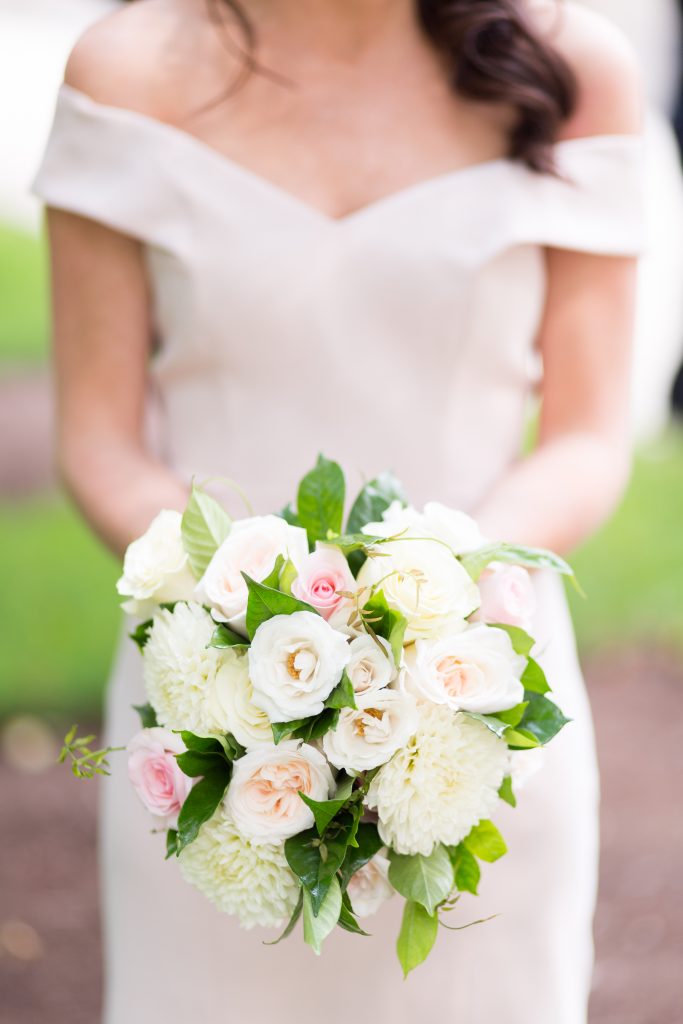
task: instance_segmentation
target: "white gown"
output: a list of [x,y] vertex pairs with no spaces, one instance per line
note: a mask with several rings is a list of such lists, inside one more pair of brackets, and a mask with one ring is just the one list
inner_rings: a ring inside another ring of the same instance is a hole
[[[540,176],[507,159],[498,159],[414,185],[340,220],[331,219],[179,130],[142,115],[98,104],[70,87],[60,92],[55,128],[34,189],[48,204],[97,220],[144,243],[160,346],[149,377],[163,412],[164,456],[181,476],[223,473],[242,483],[259,512],[281,509],[320,450],[342,462],[353,490],[367,477],[390,467],[402,478],[415,504],[431,499],[472,510],[518,455],[531,383],[530,363],[545,296],[544,246],[602,254],[636,254],[641,246],[640,141],[630,137],[594,137],[559,143],[555,150],[562,177]],[[539,609],[534,628],[557,698],[574,721],[548,749],[545,768],[528,782],[516,811],[501,805],[499,824],[511,847],[507,858],[484,871],[481,897],[462,900],[461,921],[498,913],[494,922],[460,933],[443,932],[429,961],[403,984],[394,949],[401,908],[396,898],[371,922],[372,939],[337,932],[317,959],[297,936],[274,948],[262,945],[263,934],[243,932],[182,881],[175,862],[163,862],[162,837],[150,835],[149,821],[128,783],[123,762],[103,787],[102,848],[106,973],[105,1024],[182,1024],[192,1019],[206,1024],[347,1023],[350,1017],[398,1024],[495,1024],[585,1024],[592,963],[591,926],[596,884],[598,783],[591,720],[562,589],[557,580],[538,576]],[[107,700],[109,737],[123,743],[138,726],[130,705],[143,701],[139,653],[129,641],[122,648]]]

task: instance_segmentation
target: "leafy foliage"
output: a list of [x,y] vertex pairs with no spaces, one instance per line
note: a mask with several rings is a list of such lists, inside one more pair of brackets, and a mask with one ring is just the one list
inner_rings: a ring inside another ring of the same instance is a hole
[[245,750],[231,734],[215,737],[200,737],[188,731],[181,731],[180,735],[187,749],[185,753],[176,756],[177,762],[182,771],[191,778],[201,778],[193,787],[185,800],[178,817],[178,832],[175,849],[177,855],[196,838],[202,825],[212,817],[224,796],[232,774],[232,762],[243,755]]
[[108,747],[92,751],[90,745],[95,739],[94,734],[83,737],[77,737],[78,726],[74,724],[64,738],[62,748],[58,760],[60,764],[70,760],[72,774],[78,779],[91,779],[95,776],[105,776],[110,774],[109,754],[126,749],[124,747]]
[[342,906],[342,898],[340,884],[334,876],[319,906],[315,910],[313,898],[308,890],[304,889],[303,900],[304,934],[304,940],[314,951],[318,956],[321,952],[323,942],[338,923]]
[[459,892],[468,892],[474,895],[478,895],[478,887],[480,879],[480,869],[476,857],[461,842],[458,846],[449,848],[449,853],[453,866],[455,885]]
[[517,803],[513,788],[512,779],[509,775],[504,778],[498,793],[500,799],[507,803],[514,808],[516,807]]
[[134,705],[133,708],[138,714],[140,719],[142,729],[158,727],[158,722],[156,712],[150,703],[142,705]]
[[562,558],[550,551],[544,549],[504,543],[498,543],[485,546],[460,556],[460,561],[475,583],[490,563],[495,562],[517,565],[533,569],[549,569],[574,579],[574,572],[570,565]]
[[318,614],[313,607],[287,594],[254,580],[245,573],[241,573],[248,586],[249,593],[246,618],[246,624],[248,635],[252,640],[259,626],[264,622],[277,615],[288,615],[298,611],[306,611],[314,614]]
[[400,664],[407,621],[403,614],[389,607],[384,594],[380,589],[367,601],[362,610],[362,616],[365,627],[370,633],[383,638],[389,643],[396,665]]
[[229,534],[231,527],[231,518],[219,503],[204,491],[193,483],[190,497],[182,518],[181,528],[183,544],[193,573],[199,579],[204,573],[216,551]]
[[235,632],[223,623],[217,624],[208,646],[212,648],[222,649],[233,648],[241,648],[245,649],[249,647],[249,642],[247,639]]
[[300,739],[306,742],[321,738],[337,725],[341,709],[347,707],[356,708],[354,689],[348,675],[344,673],[340,682],[333,690],[326,700],[323,711],[316,715],[308,718],[279,723],[271,723],[275,745],[286,737],[294,739]]
[[366,524],[381,521],[383,514],[395,500],[404,505],[408,503],[402,484],[391,472],[384,472],[374,479],[365,484],[356,498],[350,511],[346,527],[347,533],[359,533]]
[[130,639],[134,641],[140,650],[143,651],[148,641],[151,630],[155,620],[151,618],[139,624],[134,631],[129,634]]
[[397,953],[405,978],[413,970],[426,960],[433,947],[436,940],[438,929],[438,917],[436,913],[431,914],[419,902],[407,901],[405,905],[400,932],[397,942]]
[[297,513],[300,524],[306,529],[310,546],[314,546],[316,541],[327,539],[329,533],[337,534],[341,532],[345,493],[345,481],[343,472],[338,464],[327,459],[321,453],[315,467],[302,480],[299,486],[297,500]]
[[487,862],[494,862],[501,858],[507,851],[507,847],[500,833],[494,824],[488,820],[483,820],[477,824],[463,841],[465,846],[471,854]]
[[436,846],[431,854],[427,856],[421,854],[403,855],[391,850],[389,854],[389,881],[396,890],[408,900],[419,903],[431,916],[441,902],[447,899],[454,885],[454,876],[453,867],[446,848],[441,844]]

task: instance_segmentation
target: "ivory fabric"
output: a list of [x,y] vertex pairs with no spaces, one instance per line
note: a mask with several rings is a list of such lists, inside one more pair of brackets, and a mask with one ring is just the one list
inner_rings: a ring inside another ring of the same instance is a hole
[[[34,188],[47,204],[97,221],[143,242],[151,280],[158,350],[150,365],[151,384],[162,405],[163,456],[181,476],[225,474],[246,489],[259,513],[278,510],[292,497],[295,484],[321,451],[344,464],[351,491],[384,468],[394,469],[416,505],[431,499],[471,511],[519,455],[532,376],[534,344],[545,299],[544,247],[552,246],[599,254],[634,255],[641,249],[640,140],[626,136],[589,137],[557,144],[558,176],[538,175],[506,157],[451,172],[402,190],[341,219],[332,219],[220,154],[185,132],[140,114],[99,104],[71,87],[61,87],[54,126]],[[592,963],[591,928],[597,869],[598,781],[590,713],[561,584],[538,574],[539,609],[534,627],[557,698],[574,721],[548,749],[543,770],[528,780],[516,811],[502,805],[498,822],[511,851],[500,863],[484,870],[480,897],[462,898],[456,924],[498,913],[496,920],[460,933],[442,932],[432,957],[403,984],[394,948],[401,910],[398,897],[367,924],[374,937],[362,939],[337,930],[319,959],[296,937],[272,949],[261,942],[269,933],[243,932],[183,882],[131,789],[122,761],[102,789],[102,866],[106,967],[105,1024],[282,1022],[345,1024],[353,1018],[401,1024],[495,1024],[585,1024]],[[108,739],[124,743],[138,725],[130,705],[143,702],[139,654],[130,641],[123,642],[108,695]]]

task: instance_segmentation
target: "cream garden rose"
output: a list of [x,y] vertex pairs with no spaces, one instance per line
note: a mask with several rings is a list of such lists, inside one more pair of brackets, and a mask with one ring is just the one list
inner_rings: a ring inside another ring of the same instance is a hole
[[151,613],[158,604],[192,599],[196,580],[190,569],[187,555],[182,542],[181,528],[182,516],[178,511],[163,510],[153,520],[145,534],[131,543],[127,549],[124,558],[123,574],[117,584],[118,594],[128,599],[122,606],[128,614],[141,616]]
[[390,646],[383,638],[375,639],[364,633],[354,638],[350,644],[350,657],[346,670],[356,694],[362,696],[375,692],[387,686],[396,678],[397,672]]
[[288,722],[318,714],[323,710],[325,701],[340,680],[350,657],[349,645],[346,637],[332,628],[322,617],[312,612],[299,611],[289,615],[277,615],[261,624],[255,634],[249,650],[249,661],[254,703],[266,713],[272,722]]
[[348,885],[348,892],[354,912],[358,917],[366,917],[374,915],[386,901],[394,895],[395,891],[388,880],[389,861],[385,855],[386,851],[380,851],[365,865],[356,872],[351,878]]
[[480,531],[474,519],[460,511],[453,510],[438,502],[427,503],[421,512],[411,506],[404,506],[398,502],[393,502],[385,512],[381,522],[371,523],[363,528],[363,532],[377,536],[392,536],[400,533],[405,536],[420,537],[433,537],[445,544],[457,555],[473,550],[486,544],[488,540]]
[[367,587],[381,587],[390,606],[403,614],[407,621],[405,637],[407,642],[464,627],[466,618],[478,607],[480,600],[477,586],[449,548],[439,541],[427,538],[407,537],[381,544],[381,557],[368,557],[358,574],[358,584]]
[[265,712],[253,703],[253,689],[249,674],[249,662],[247,654],[229,649],[223,653],[223,661],[214,678],[211,693],[211,708],[215,720],[223,723],[224,730],[231,733],[248,750],[264,744],[272,744],[273,737],[269,719]]
[[417,715],[415,702],[411,695],[387,689],[383,689],[357,699],[357,709],[344,708],[341,712],[337,727],[323,737],[323,749],[331,764],[352,773],[369,770],[386,763],[394,753],[407,743],[415,729],[417,722]]
[[438,704],[444,704],[456,711],[467,711],[488,714],[511,709],[524,700],[524,687],[520,680],[528,659],[515,653],[510,638],[505,631],[481,624],[476,624],[452,635],[431,640],[418,640],[408,655],[407,686],[421,697]]
[[227,792],[226,804],[229,814],[242,835],[255,844],[280,842],[312,826],[314,822],[313,813],[299,796],[300,791],[315,800],[322,801],[328,799],[334,786],[333,777],[324,756],[313,746],[292,741],[285,741],[276,746],[257,748],[234,762],[232,779]]
[[291,526],[282,518],[271,515],[240,520],[234,523],[228,536],[218,548],[197,587],[196,593],[199,600],[211,607],[214,619],[228,623],[230,627],[244,634],[249,590],[242,574],[245,573],[257,582],[261,582],[271,573],[279,555],[290,560],[296,565],[308,557],[308,545],[306,533],[303,529]]

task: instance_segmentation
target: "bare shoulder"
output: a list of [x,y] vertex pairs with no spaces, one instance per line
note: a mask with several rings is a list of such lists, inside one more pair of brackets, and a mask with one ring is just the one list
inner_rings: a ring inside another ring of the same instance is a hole
[[637,134],[642,129],[643,107],[642,82],[637,58],[629,42],[621,31],[605,17],[578,4],[561,0],[542,0],[529,6],[540,30],[564,58],[574,73],[578,84],[578,103],[574,114],[561,133],[566,138],[606,134]]
[[96,21],[79,38],[70,54],[65,73],[65,82],[100,103],[130,109],[168,122],[181,121],[197,96],[199,104],[211,92],[210,69],[220,64],[223,75],[230,62],[215,26],[206,15],[206,4],[201,0],[136,0]]

